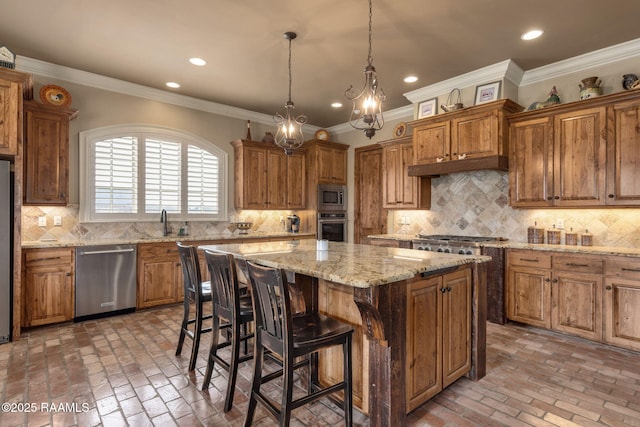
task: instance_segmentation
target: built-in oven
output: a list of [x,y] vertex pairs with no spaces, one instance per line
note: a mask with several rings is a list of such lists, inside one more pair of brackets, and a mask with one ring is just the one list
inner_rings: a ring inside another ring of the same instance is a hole
[[321,184],[318,187],[318,205],[317,210],[320,212],[347,212],[347,189],[345,185]]
[[326,240],[340,242],[347,242],[347,214],[344,212],[318,212],[318,227],[317,238],[321,240]]

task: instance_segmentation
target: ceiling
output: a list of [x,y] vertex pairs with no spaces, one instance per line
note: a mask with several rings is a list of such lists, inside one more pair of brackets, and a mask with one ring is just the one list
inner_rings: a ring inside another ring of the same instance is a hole
[[[363,69],[367,65],[368,33],[368,5],[366,0],[276,0],[120,0],[98,1],[76,0],[0,0],[2,23],[0,27],[0,44],[9,47],[15,54],[189,96],[271,115],[283,111],[288,95],[288,42],[282,35],[288,30],[299,34],[292,44],[292,96],[297,112],[306,114],[311,125],[329,127],[347,122],[351,108],[343,93],[351,85],[359,88],[363,83]],[[373,63],[387,98],[383,108],[389,110],[411,104],[403,94],[510,58],[525,71],[640,37],[640,1],[636,0],[482,0],[373,0]],[[541,38],[527,43],[519,39],[522,33],[535,27],[546,31]],[[194,67],[187,60],[194,56],[203,58],[209,63],[204,67]],[[411,73],[420,78],[416,83],[406,84],[402,79]],[[169,81],[181,83],[180,89],[167,89],[164,84]],[[337,110],[330,107],[335,100],[345,105]]]

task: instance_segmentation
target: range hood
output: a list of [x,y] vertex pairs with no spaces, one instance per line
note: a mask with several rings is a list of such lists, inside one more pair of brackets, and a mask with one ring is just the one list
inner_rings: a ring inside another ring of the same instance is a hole
[[427,164],[412,165],[408,167],[408,176],[433,177],[454,173],[481,170],[491,170],[508,171],[508,156],[490,156],[475,158],[447,161]]

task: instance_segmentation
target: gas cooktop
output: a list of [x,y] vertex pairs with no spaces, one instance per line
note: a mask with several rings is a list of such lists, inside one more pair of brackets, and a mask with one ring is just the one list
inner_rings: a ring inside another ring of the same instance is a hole
[[418,239],[433,240],[448,242],[473,243],[479,243],[501,241],[506,241],[507,239],[500,237],[491,237],[471,236],[449,235],[428,235],[418,234]]

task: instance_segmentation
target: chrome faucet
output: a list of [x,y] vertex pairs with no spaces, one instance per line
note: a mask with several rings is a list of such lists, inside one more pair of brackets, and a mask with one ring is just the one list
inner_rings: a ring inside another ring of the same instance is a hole
[[168,236],[169,232],[168,233],[167,218],[167,213],[165,209],[164,208],[161,212],[161,218],[160,220],[162,224],[163,222],[163,236]]

